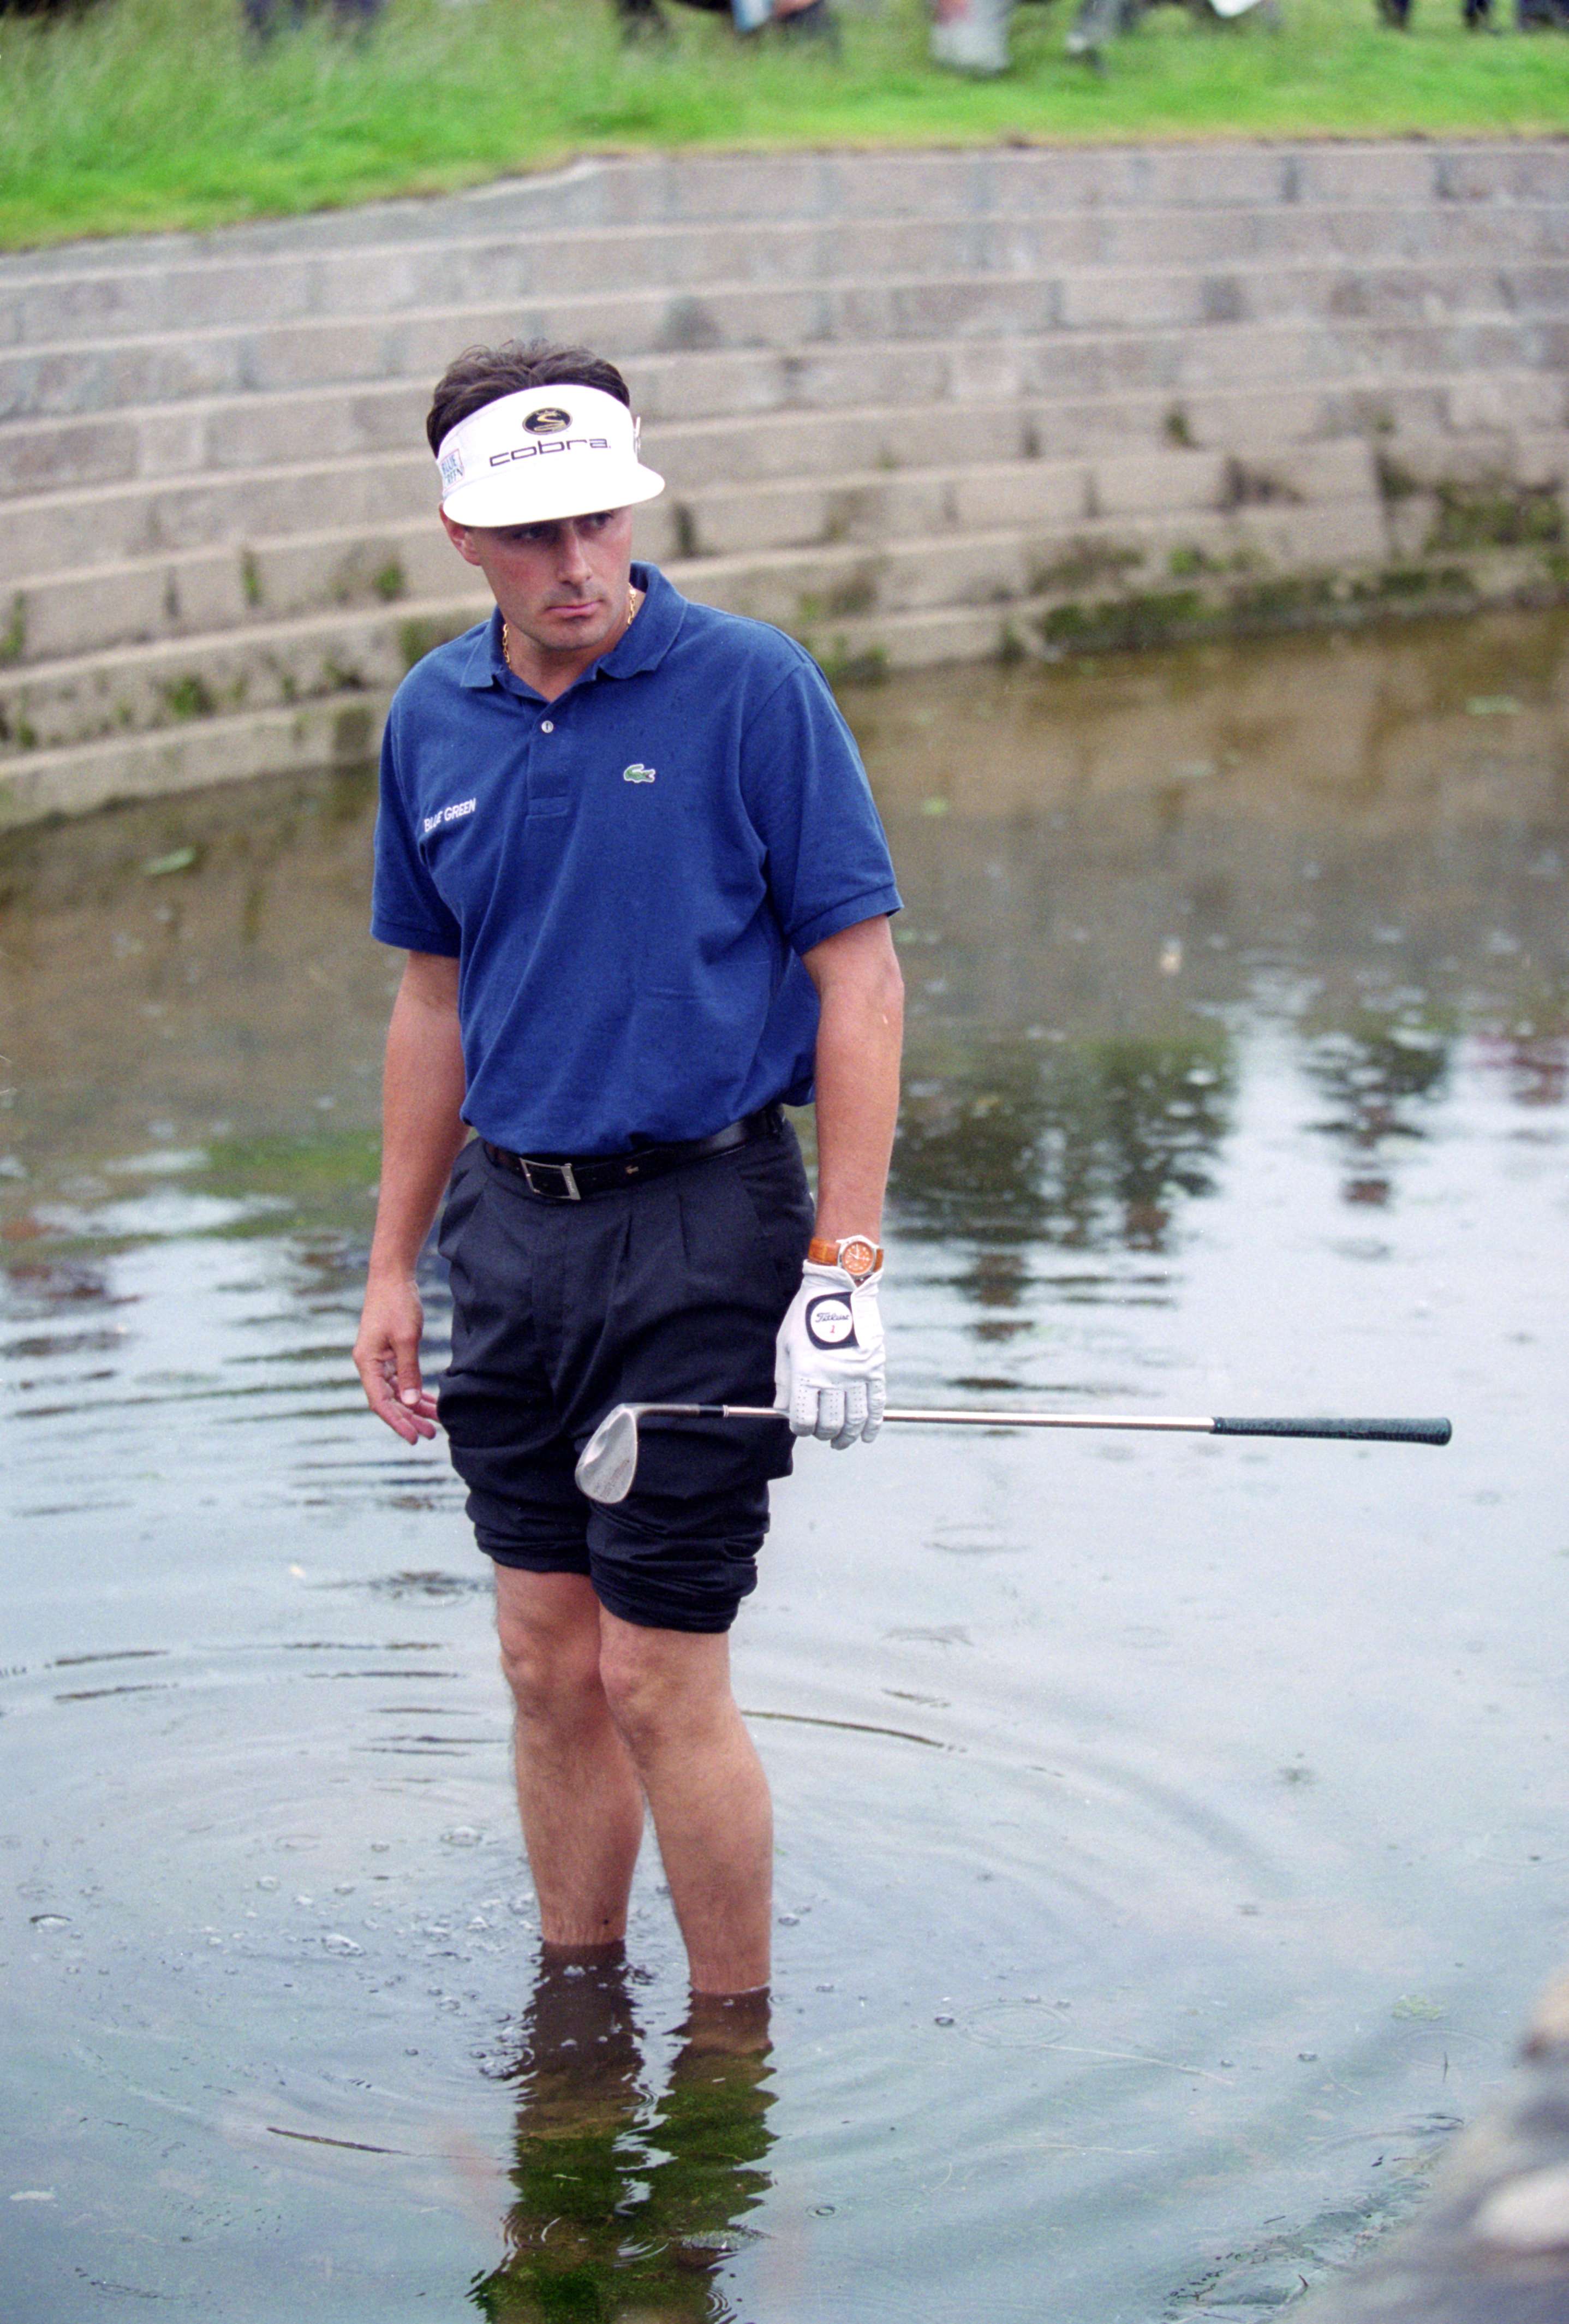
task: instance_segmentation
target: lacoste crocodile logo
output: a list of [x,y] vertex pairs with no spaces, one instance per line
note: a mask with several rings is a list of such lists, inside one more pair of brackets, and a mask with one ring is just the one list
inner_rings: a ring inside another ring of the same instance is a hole
[[629,783],[652,783],[656,779],[656,770],[640,761],[634,761],[623,770],[623,780]]

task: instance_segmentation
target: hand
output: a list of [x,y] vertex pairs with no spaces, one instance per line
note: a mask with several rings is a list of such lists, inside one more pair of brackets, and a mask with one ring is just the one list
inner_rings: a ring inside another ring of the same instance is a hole
[[412,1279],[401,1279],[385,1283],[372,1282],[368,1287],[354,1352],[354,1361],[374,1414],[410,1444],[435,1435],[437,1398],[422,1388],[419,1359],[423,1309]]
[[879,1304],[881,1268],[857,1281],[842,1267],[807,1261],[802,1283],[782,1323],[777,1341],[775,1408],[789,1413],[791,1430],[796,1435],[813,1435],[844,1450],[859,1438],[870,1442],[879,1431],[886,1399],[884,1342]]

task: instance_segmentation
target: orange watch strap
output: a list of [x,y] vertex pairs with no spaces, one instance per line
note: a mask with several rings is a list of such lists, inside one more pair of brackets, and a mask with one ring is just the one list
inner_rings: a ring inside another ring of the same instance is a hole
[[855,1244],[872,1252],[871,1265],[861,1269],[846,1268],[847,1272],[863,1276],[875,1272],[883,1263],[883,1250],[868,1236],[855,1235],[832,1240],[813,1237],[808,1245],[808,1258],[811,1263],[826,1266],[842,1265],[841,1254],[848,1245]]

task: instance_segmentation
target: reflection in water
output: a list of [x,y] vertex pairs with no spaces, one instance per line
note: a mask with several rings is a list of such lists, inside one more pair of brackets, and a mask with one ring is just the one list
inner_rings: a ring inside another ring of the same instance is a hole
[[1350,1025],[1318,1034],[1311,1045],[1307,1071],[1335,1108],[1333,1115],[1313,1126],[1340,1141],[1350,1166],[1342,1191],[1347,1202],[1376,1208],[1387,1204],[1391,1192],[1391,1146],[1425,1138],[1421,1110],[1443,1094],[1448,1078],[1454,1037],[1450,1030],[1370,1012],[1362,1011]]
[[909,1091],[893,1167],[892,1198],[902,1231],[931,1240],[960,1240],[971,1251],[958,1286],[984,1312],[974,1330],[982,1339],[1005,1339],[1015,1327],[1006,1312],[1022,1305],[1030,1281],[1028,1251],[1032,1244],[1087,1250],[1117,1247],[1158,1254],[1166,1250],[1177,1200],[1210,1192],[1214,1159],[1225,1132],[1234,1076],[1229,1039],[1219,1028],[1198,1026],[1168,1035],[1080,1040],[1045,1050],[1029,1044],[991,1047],[980,1061],[958,1061],[944,1078],[915,1082]]
[[507,2074],[520,2088],[512,2177],[519,2198],[506,2217],[507,2259],[471,2289],[474,2305],[495,2324],[586,2324],[634,2315],[651,2324],[729,2324],[735,2314],[716,2278],[726,2258],[747,2238],[739,2223],[764,2200],[771,2182],[761,2166],[772,2143],[765,2120],[771,2102],[767,1995],[695,2001],[661,2098],[651,2103],[644,2089],[642,2049],[627,1964],[619,1948],[607,1958],[544,1960],[523,2020],[521,2050]]

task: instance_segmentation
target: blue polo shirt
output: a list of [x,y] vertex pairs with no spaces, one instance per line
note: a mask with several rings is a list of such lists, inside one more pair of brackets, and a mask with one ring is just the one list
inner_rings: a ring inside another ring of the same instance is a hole
[[589,1156],[706,1135],[777,1099],[799,1105],[811,1098],[818,1003],[800,954],[847,927],[900,908],[886,843],[855,744],[815,662],[778,630],[686,601],[654,567],[635,567],[646,600],[620,643],[549,705],[521,682],[502,659],[500,613],[423,659],[397,690],[383,738],[372,933],[384,944],[457,958],[468,1121],[490,1142],[521,1153]]

